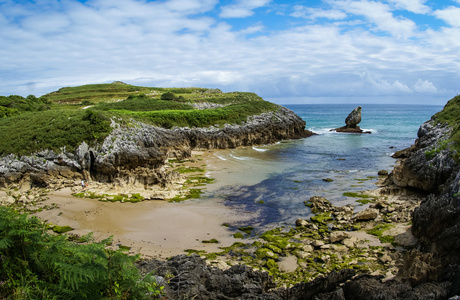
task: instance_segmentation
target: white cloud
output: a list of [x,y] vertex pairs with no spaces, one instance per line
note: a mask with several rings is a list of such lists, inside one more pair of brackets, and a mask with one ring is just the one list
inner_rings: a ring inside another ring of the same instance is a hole
[[343,11],[337,10],[328,10],[316,8],[313,8],[300,5],[296,5],[295,7],[294,5],[294,12],[290,16],[297,17],[313,19],[323,18],[335,20],[338,20],[346,18],[347,16]]
[[253,10],[260,7],[266,6],[271,0],[238,0],[234,3],[226,6],[221,7],[221,11],[220,16],[222,18],[242,18],[251,16],[254,14]]
[[438,18],[443,20],[444,21],[448,24],[454,27],[460,27],[460,7],[457,7],[451,6],[447,8],[442,10],[438,10],[434,11],[434,15]]
[[201,12],[205,12],[210,10],[213,9],[218,2],[218,0],[170,0],[165,3],[166,7],[174,11],[179,11],[184,12],[189,14],[193,14]]
[[414,88],[415,91],[421,93],[435,93],[439,90],[433,85],[433,83],[427,80],[417,79],[419,80],[415,83]]
[[407,38],[412,36],[416,27],[415,23],[411,20],[403,18],[395,18],[391,12],[391,8],[387,5],[383,3],[365,0],[361,0],[357,1],[353,0],[333,0],[329,2],[335,7],[341,9],[350,14],[365,17],[370,22],[376,25],[377,30],[391,33],[394,36],[400,38]]
[[397,9],[401,9],[409,11],[414,13],[421,14],[425,14],[430,12],[431,10],[429,6],[425,5],[426,0],[389,0],[389,2],[395,5]]
[[[403,23],[392,15],[393,6],[365,0],[352,0],[329,1],[330,8],[313,9],[303,6],[296,7],[296,17],[311,19],[307,22],[289,16],[285,28],[273,30],[263,18],[247,27],[235,29],[230,19],[219,19],[214,12],[220,8],[213,0],[191,0],[183,3],[188,9],[181,9],[178,1],[93,0],[82,3],[74,0],[60,1],[43,0],[39,5],[22,5],[12,2],[0,2],[0,90],[0,94],[42,94],[66,86],[122,80],[128,83],[150,86],[192,86],[217,87],[227,91],[254,91],[267,98],[296,96],[329,99],[344,97],[380,98],[388,97],[408,99],[412,94],[420,98],[425,95],[447,99],[458,92],[460,61],[460,28],[446,26],[437,30],[417,31],[415,37],[412,25]],[[247,1],[246,11],[254,12],[254,8],[266,5],[267,1],[255,2]],[[231,5],[246,6],[242,1]],[[399,40],[398,35],[411,38]],[[34,27],[38,19],[44,21]],[[382,30],[393,35],[382,35]],[[319,23],[313,21],[323,17]]]

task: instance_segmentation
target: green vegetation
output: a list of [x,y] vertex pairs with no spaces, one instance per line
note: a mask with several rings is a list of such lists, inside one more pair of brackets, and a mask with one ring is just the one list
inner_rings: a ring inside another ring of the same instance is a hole
[[53,232],[58,233],[60,234],[65,233],[69,231],[72,231],[73,229],[72,227],[68,226],[62,226],[54,225],[50,228],[52,228]]
[[142,275],[135,264],[140,256],[129,256],[121,250],[111,250],[106,247],[110,239],[82,244],[78,244],[68,240],[66,235],[57,235],[48,233],[46,224],[34,217],[18,213],[9,208],[0,207],[0,256],[2,263],[0,270],[0,298],[17,299],[149,299],[162,293],[162,287],[158,286],[152,274]]
[[183,166],[176,168],[174,171],[181,173],[181,174],[186,173],[203,172],[205,172],[205,170],[204,168],[196,167],[192,167]]
[[62,147],[73,149],[85,141],[91,144],[98,141],[102,141],[110,132],[110,122],[108,119],[96,112],[88,110],[78,110],[73,111],[57,109],[37,112],[28,112],[14,116],[0,119],[0,141],[0,155],[6,155],[10,153],[21,155],[26,155],[38,151],[48,149],[57,151]]
[[[460,96],[456,96],[447,103],[443,109],[443,110],[435,114],[432,118],[433,121],[443,124],[447,124],[453,129],[450,138],[446,141],[444,145],[440,145],[440,147],[445,147],[457,152],[453,154],[453,155],[457,162],[460,161]],[[426,158],[430,158],[435,153],[428,153]],[[440,149],[438,150],[433,150],[438,152],[444,149]]]
[[246,234],[250,235],[251,233],[254,229],[252,226],[246,226],[242,227],[239,227],[238,230],[239,230],[246,233]]
[[370,234],[377,236],[382,243],[394,243],[394,236],[385,235],[384,237],[383,232],[384,232],[392,228],[395,225],[389,224],[378,224],[373,228],[367,231]]
[[244,238],[244,236],[241,232],[237,232],[233,234],[234,239],[235,238],[239,238],[240,239]]
[[202,243],[219,243],[218,240],[213,238],[214,239],[208,240],[203,240]]
[[144,197],[142,196],[138,193],[134,193],[130,195],[126,194],[110,195],[104,193],[100,194],[95,192],[87,191],[83,191],[85,192],[82,192],[71,194],[75,197],[79,198],[83,198],[98,199],[99,201],[106,202],[128,202],[135,203],[140,202],[144,200]]
[[173,101],[166,101],[163,99],[154,99],[144,94],[136,96],[129,96],[126,100],[118,102],[104,103],[97,104],[94,108],[96,110],[101,110],[106,111],[115,110],[138,111],[150,111],[173,110],[189,110],[194,109],[192,105]]
[[[223,93],[219,90],[200,88],[162,88],[133,86],[119,82],[108,84],[96,84],[73,87],[66,87],[38,98],[32,95],[25,98],[20,96],[0,97],[0,155],[12,153],[18,155],[29,155],[41,150],[48,149],[60,152],[62,147],[72,149],[84,142],[92,145],[103,140],[111,131],[111,119],[115,118],[120,125],[125,126],[133,119],[149,124],[166,128],[179,127],[196,127],[223,126],[227,124],[241,124],[250,116],[277,110],[278,106],[262,99],[255,94],[241,92]],[[199,110],[194,108],[193,104],[203,102],[219,104],[218,108]]]
[[377,198],[377,197],[364,194],[360,193],[352,192],[345,192],[344,191],[343,196],[357,198],[361,198],[355,201],[362,204],[366,204],[374,202]]

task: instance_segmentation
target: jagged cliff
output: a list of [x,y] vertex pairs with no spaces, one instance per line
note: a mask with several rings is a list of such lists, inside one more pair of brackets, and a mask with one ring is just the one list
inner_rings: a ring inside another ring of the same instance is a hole
[[0,186],[6,186],[17,183],[23,182],[41,186],[50,186],[75,185],[75,181],[81,179],[148,186],[154,184],[166,185],[174,174],[165,172],[164,167],[168,158],[184,158],[189,157],[193,149],[221,149],[273,143],[281,140],[306,137],[308,133],[305,129],[305,122],[289,109],[280,106],[277,111],[264,113],[250,117],[242,125],[226,125],[222,128],[218,127],[200,128],[180,128],[166,129],[142,123],[134,120],[128,125],[120,125],[116,119],[112,119],[112,132],[105,138],[103,142],[90,147],[84,142],[75,149],[64,149],[59,153],[49,150],[39,152],[31,156],[21,156],[9,155],[0,159]]
[[[412,232],[419,240],[417,249],[408,254],[407,260],[412,261],[412,265],[408,263],[404,275],[413,281],[447,280],[452,282],[451,295],[460,294],[460,165],[457,148],[458,142],[457,137],[459,110],[453,110],[460,102],[460,97],[457,96],[449,102],[443,110],[421,126],[418,132],[418,138],[415,145],[405,150],[404,157],[394,169],[392,179],[395,184],[401,187],[415,189],[425,192],[427,196],[415,210],[413,214]],[[453,122],[441,122],[439,116],[447,112],[454,117]]]

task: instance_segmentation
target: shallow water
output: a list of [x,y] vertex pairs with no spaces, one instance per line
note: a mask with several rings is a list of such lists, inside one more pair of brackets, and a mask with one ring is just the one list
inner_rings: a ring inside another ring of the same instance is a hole
[[[362,121],[359,125],[362,129],[371,131],[371,134],[351,134],[331,132],[330,129],[343,126],[346,117],[357,105],[294,105],[289,107],[307,122],[306,127],[319,134],[305,139],[285,141],[278,144],[218,151],[207,162],[210,177],[216,178],[216,183],[209,185],[203,201],[224,201],[225,205],[242,214],[254,216],[251,220],[236,225],[254,225],[259,231],[284,224],[292,225],[297,218],[307,218],[312,214],[303,202],[313,196],[323,196],[338,206],[356,203],[357,198],[343,196],[343,192],[356,192],[375,188],[378,171],[384,169],[390,171],[396,162],[390,155],[396,151],[410,146],[415,141],[418,127],[443,107],[439,106],[389,105],[368,105],[362,107]],[[325,182],[325,178],[331,178],[333,182]]]

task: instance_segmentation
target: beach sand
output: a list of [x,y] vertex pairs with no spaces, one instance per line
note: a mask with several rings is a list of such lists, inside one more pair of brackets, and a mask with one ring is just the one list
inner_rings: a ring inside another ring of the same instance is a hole
[[[233,232],[222,224],[244,220],[247,216],[225,206],[222,199],[192,199],[177,203],[172,203],[160,200],[149,200],[136,203],[124,202],[101,202],[96,199],[78,198],[74,197],[70,188],[66,188],[48,194],[49,199],[44,201],[43,205],[57,204],[58,208],[50,210],[44,210],[34,215],[47,222],[62,226],[68,225],[75,229],[68,233],[82,235],[92,232],[97,241],[113,235],[113,246],[122,245],[131,247],[130,253],[139,253],[145,257],[164,258],[183,253],[185,249],[204,250],[211,252],[219,251],[219,247],[228,246],[239,240],[233,238]],[[217,158],[211,153],[200,153],[202,161],[212,164],[214,168],[225,168],[225,162]],[[205,243],[201,242],[213,239],[219,240],[219,244]]]

